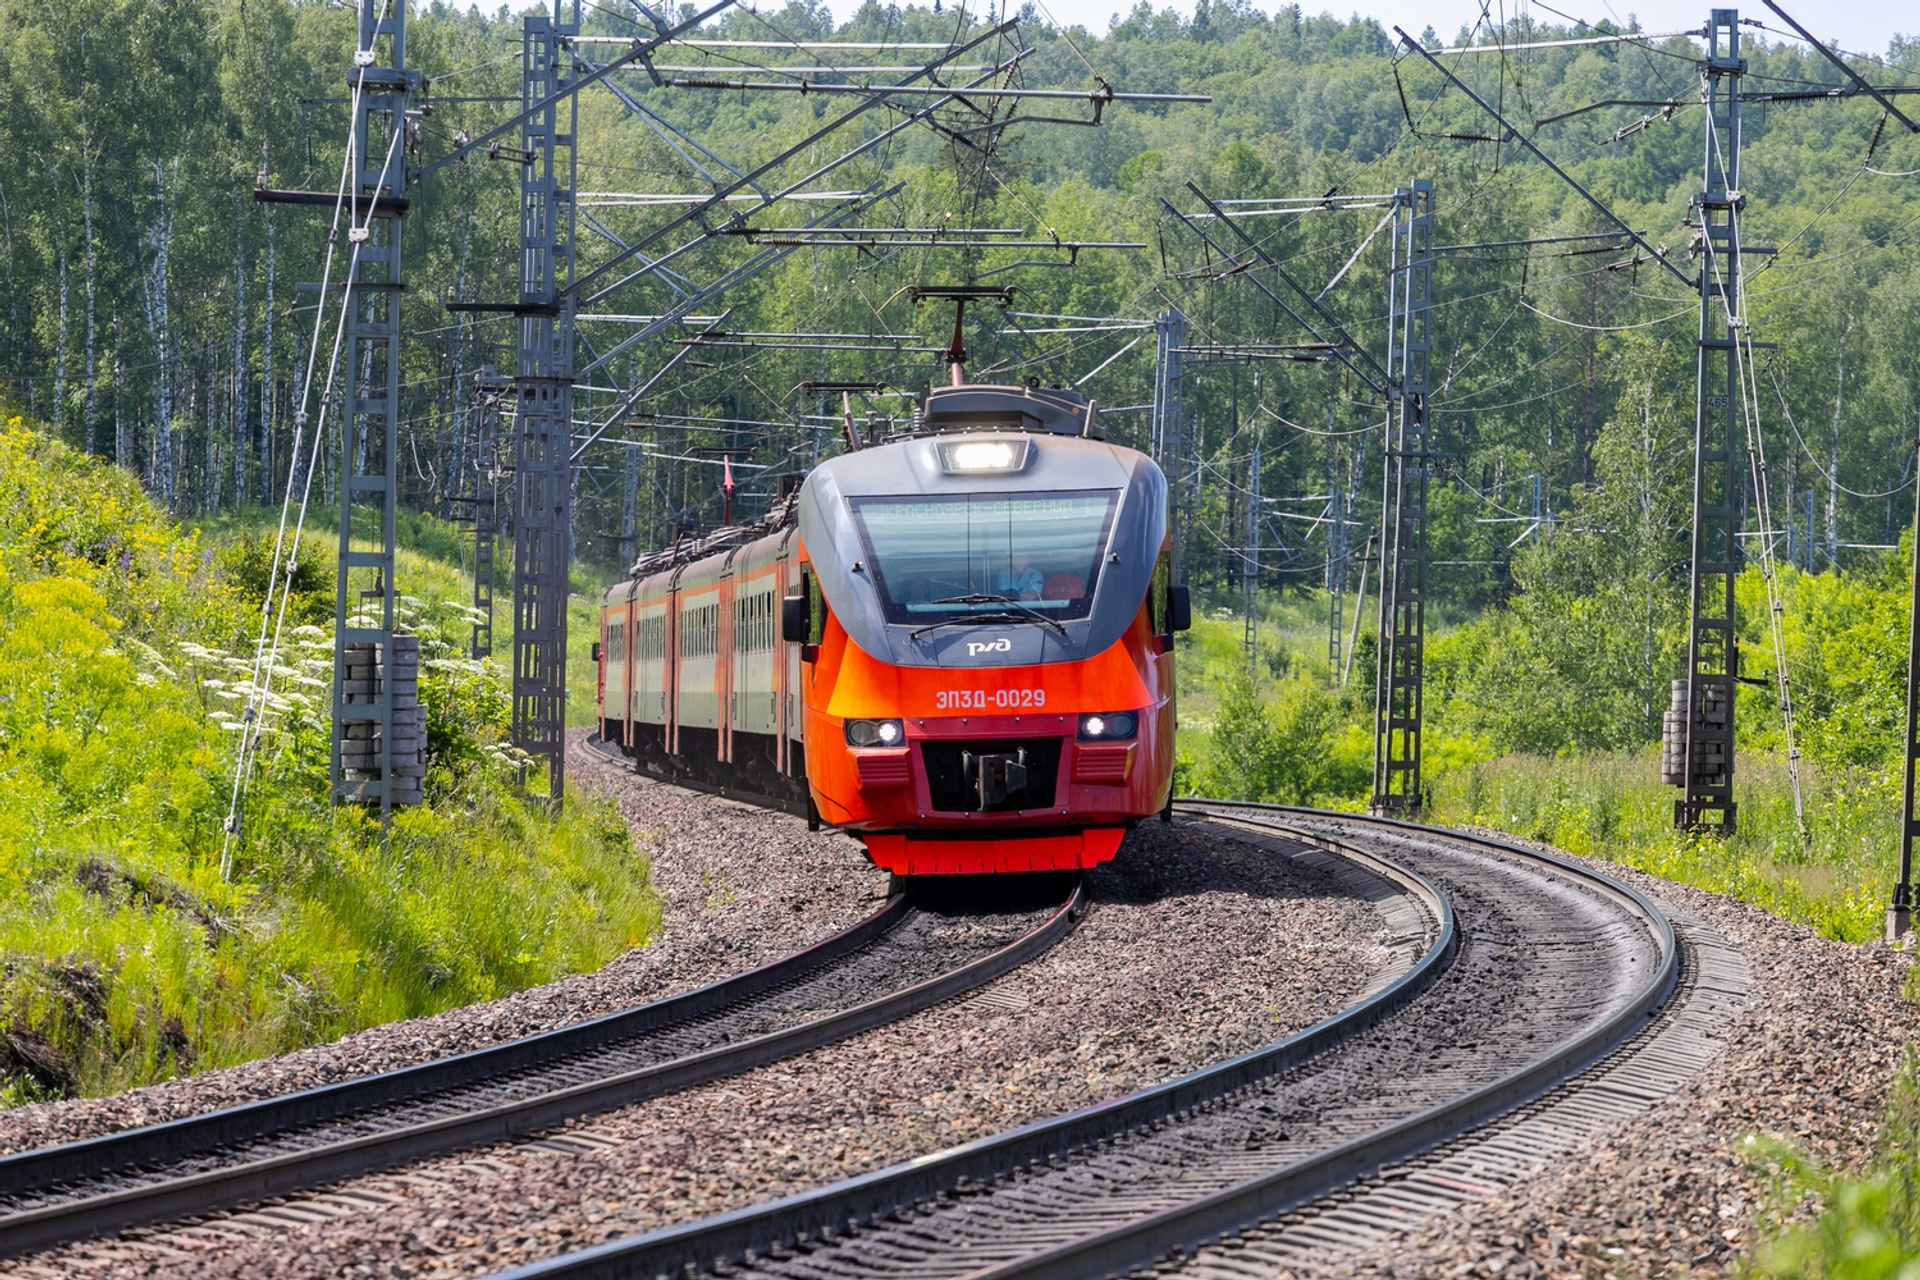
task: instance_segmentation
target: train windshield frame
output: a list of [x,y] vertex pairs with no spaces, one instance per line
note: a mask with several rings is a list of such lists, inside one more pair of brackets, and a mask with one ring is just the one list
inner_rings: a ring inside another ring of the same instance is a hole
[[1062,622],[1088,616],[1121,491],[1117,489],[1078,490],[851,496],[847,499],[887,621],[893,624],[928,624],[980,614],[1004,614],[1015,601],[1023,612]]

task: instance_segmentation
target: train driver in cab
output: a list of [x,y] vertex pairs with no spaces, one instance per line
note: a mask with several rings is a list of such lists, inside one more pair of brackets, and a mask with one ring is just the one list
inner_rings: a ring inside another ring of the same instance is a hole
[[1044,578],[1040,570],[1031,563],[1031,557],[1023,551],[1016,551],[1012,554],[1010,567],[1001,571],[998,576],[997,589],[1000,594],[1010,599],[1031,600],[1041,600],[1044,583]]

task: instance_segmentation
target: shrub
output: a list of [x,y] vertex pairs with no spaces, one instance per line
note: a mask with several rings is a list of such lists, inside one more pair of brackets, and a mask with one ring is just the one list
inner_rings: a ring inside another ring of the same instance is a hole
[[[465,585],[456,572],[408,557],[401,580],[439,588],[404,604],[422,644],[421,697],[428,714],[428,804],[396,814],[390,833],[363,810],[330,803],[327,780],[331,631],[308,622],[289,631],[275,675],[272,731],[248,788],[241,839],[225,842],[234,753],[270,555],[270,531],[243,528],[219,548],[171,525],[127,475],[14,425],[0,432],[0,861],[0,1019],[0,1103],[106,1091],[319,1042],[377,1022],[436,1011],[595,966],[650,937],[659,917],[645,867],[612,808],[575,797],[558,819],[517,799],[515,758],[504,742],[508,700],[498,672],[465,657]],[[296,577],[298,616],[331,622],[331,583],[322,569]],[[311,566],[331,563],[311,537],[300,558]]]

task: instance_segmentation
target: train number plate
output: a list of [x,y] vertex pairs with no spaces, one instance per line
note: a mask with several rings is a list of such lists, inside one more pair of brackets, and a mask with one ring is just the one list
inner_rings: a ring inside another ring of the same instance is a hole
[[1016,710],[1042,708],[1046,703],[1046,689],[1001,689],[997,690],[957,689],[936,691],[936,710]]

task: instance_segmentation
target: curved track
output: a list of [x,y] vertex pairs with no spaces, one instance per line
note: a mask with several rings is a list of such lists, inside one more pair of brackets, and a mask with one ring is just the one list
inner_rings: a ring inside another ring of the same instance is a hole
[[387,1168],[479,1143],[513,1139],[579,1117],[734,1074],[812,1050],[969,991],[1041,954],[1068,931],[1083,906],[1083,889],[1054,876],[1055,897],[986,914],[941,915],[894,896],[879,912],[838,935],[774,963],[683,995],[483,1050],[181,1120],[0,1158],[0,1257],[153,1221],[208,1212]]
[[1139,1094],[784,1200],[586,1250],[513,1271],[511,1277],[646,1277],[712,1270],[751,1276],[1073,1277],[1124,1271],[1304,1203],[1513,1110],[1597,1062],[1640,1030],[1674,989],[1680,954],[1671,925],[1652,903],[1632,890],[1564,860],[1495,841],[1388,821],[1265,806],[1189,802],[1178,812],[1249,838],[1311,844],[1377,867],[1429,902],[1435,923],[1426,953],[1408,974],[1343,1013],[1285,1041]]

